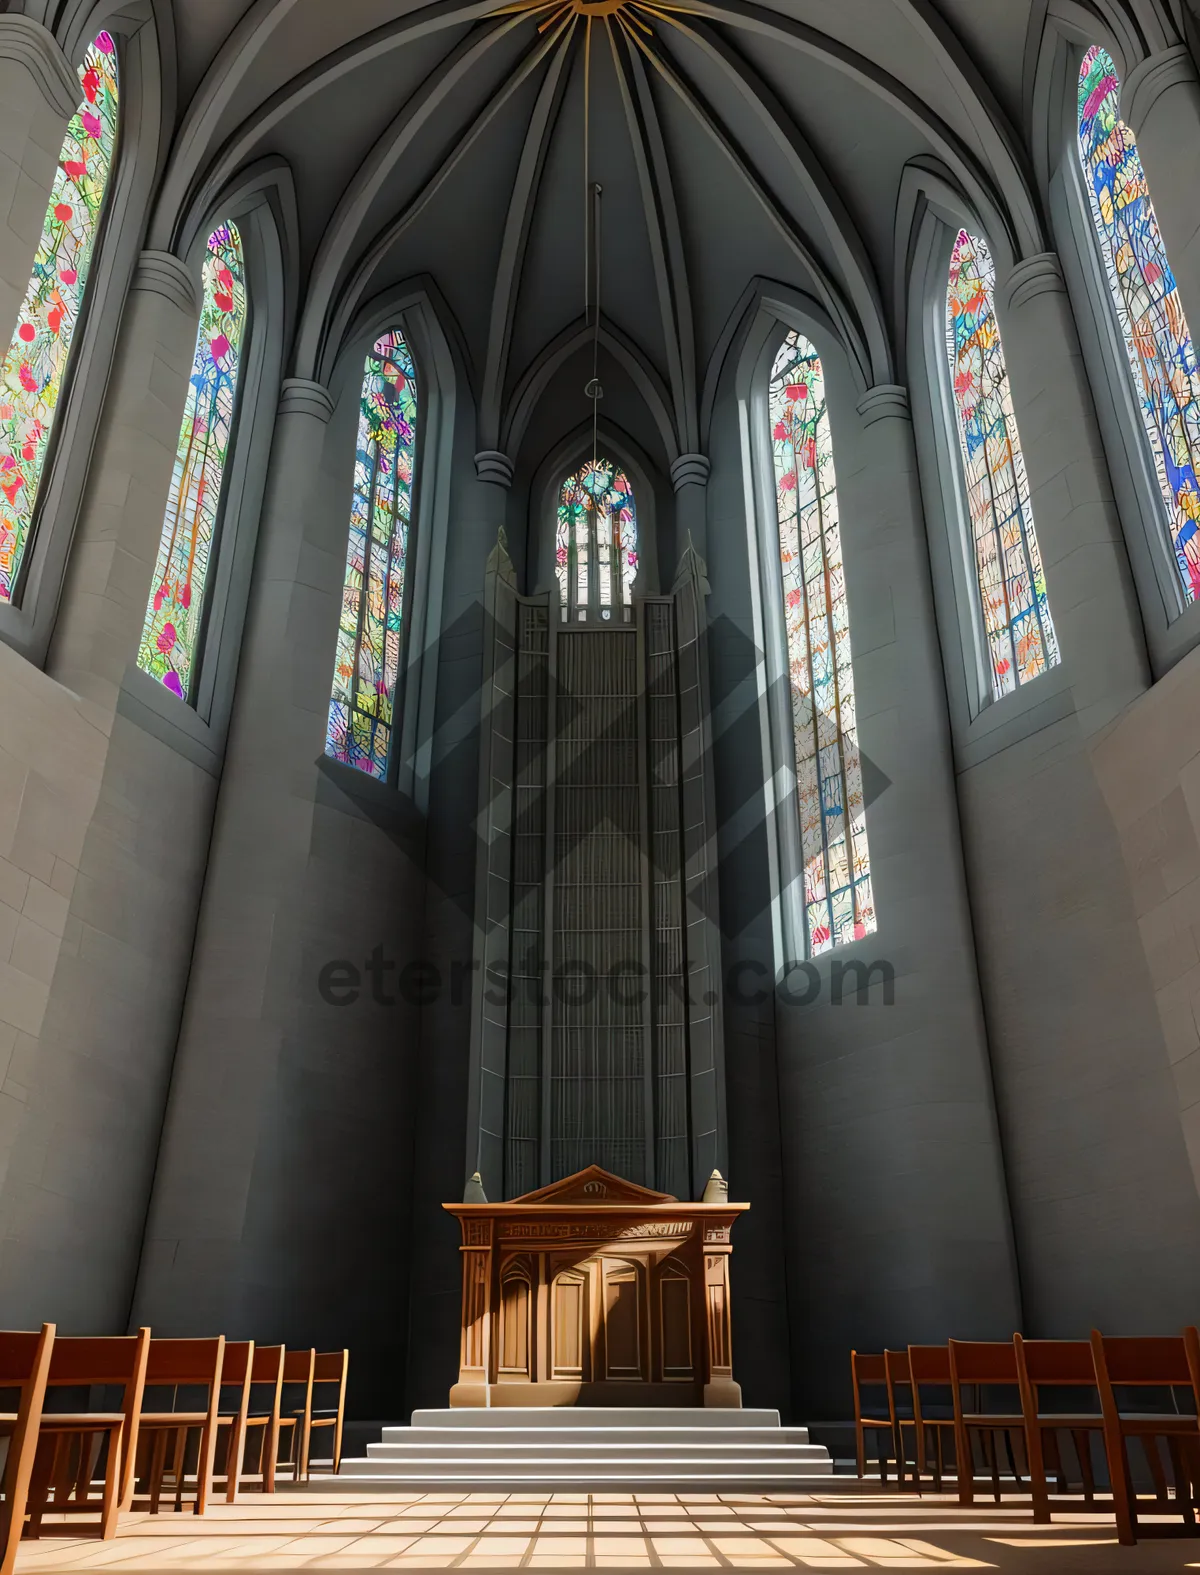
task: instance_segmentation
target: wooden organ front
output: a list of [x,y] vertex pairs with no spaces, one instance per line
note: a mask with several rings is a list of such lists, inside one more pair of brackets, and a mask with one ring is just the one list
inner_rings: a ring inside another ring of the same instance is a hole
[[572,1405],[741,1407],[740,1388],[732,1376],[729,1267],[732,1224],[749,1204],[680,1202],[591,1166],[555,1184],[507,1202],[445,1204],[462,1226],[463,1291],[460,1371],[449,1400],[452,1406],[525,1406]]

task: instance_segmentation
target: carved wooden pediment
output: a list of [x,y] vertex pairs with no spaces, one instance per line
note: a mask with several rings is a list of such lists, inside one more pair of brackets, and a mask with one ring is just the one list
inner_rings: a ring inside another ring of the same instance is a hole
[[608,1206],[638,1204],[650,1206],[677,1202],[673,1196],[638,1185],[613,1174],[596,1165],[590,1165],[576,1174],[510,1201],[521,1204],[559,1204]]

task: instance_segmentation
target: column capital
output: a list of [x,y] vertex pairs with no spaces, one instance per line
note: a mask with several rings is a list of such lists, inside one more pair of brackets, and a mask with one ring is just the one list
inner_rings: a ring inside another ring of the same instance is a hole
[[1188,46],[1180,43],[1146,57],[1130,70],[1122,85],[1120,102],[1122,115],[1137,137],[1159,97],[1170,88],[1181,83],[1196,83],[1196,70]]
[[911,422],[911,413],[907,388],[898,384],[881,384],[868,389],[858,402],[857,408],[865,427],[884,419],[900,419]]
[[482,450],[474,456],[477,476],[478,480],[500,486],[506,490],[511,487],[514,474],[514,466],[512,460],[502,452],[497,450]]
[[315,381],[298,378],[288,378],[283,381],[278,410],[279,415],[301,414],[309,416],[327,424],[334,412],[334,401],[325,386]]
[[680,454],[670,465],[670,474],[674,489],[678,493],[685,487],[691,485],[707,487],[711,466],[709,459],[703,454],[693,452]]
[[132,289],[161,295],[182,312],[198,317],[201,303],[196,281],[187,265],[172,253],[148,250],[141,253],[132,284]]
[[1016,309],[1043,294],[1066,294],[1066,285],[1057,253],[1047,251],[1035,254],[1018,262],[999,286],[999,295],[1005,309]]
[[12,60],[24,65],[40,90],[48,106],[66,123],[77,110],[81,94],[79,77],[72,69],[60,45],[51,32],[33,19],[17,12],[0,16],[0,60]]

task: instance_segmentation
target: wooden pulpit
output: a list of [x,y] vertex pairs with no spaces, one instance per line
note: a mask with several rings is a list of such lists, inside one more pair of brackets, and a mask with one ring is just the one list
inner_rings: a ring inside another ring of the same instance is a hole
[[512,1201],[444,1204],[461,1221],[463,1281],[460,1375],[450,1394],[450,1406],[557,1406],[572,1405],[741,1407],[741,1390],[732,1375],[729,1266],[732,1224],[749,1204],[681,1202],[593,1167]]

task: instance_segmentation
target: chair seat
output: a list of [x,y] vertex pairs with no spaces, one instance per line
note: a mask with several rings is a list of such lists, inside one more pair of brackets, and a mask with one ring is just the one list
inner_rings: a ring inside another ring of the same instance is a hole
[[874,1427],[891,1428],[892,1424],[890,1418],[881,1418],[868,1416],[864,1416],[860,1418],[861,1425],[865,1427]]
[[1173,1414],[1135,1414],[1120,1414],[1119,1422],[1122,1429],[1145,1433],[1197,1434],[1200,1424],[1196,1416],[1181,1416]]
[[40,1424],[40,1431],[83,1431],[95,1429],[107,1429],[124,1423],[126,1419],[124,1413],[104,1413],[100,1412],[78,1413],[43,1413]]
[[208,1412],[189,1413],[185,1412],[159,1413],[142,1412],[140,1419],[140,1426],[145,1427],[197,1426],[205,1424],[208,1420]]
[[1024,1414],[981,1413],[964,1413],[963,1420],[968,1427],[990,1427],[998,1429],[1024,1427]]
[[1095,1413],[1087,1413],[1075,1415],[1059,1413],[1038,1413],[1037,1422],[1044,1427],[1051,1426],[1072,1429],[1094,1428],[1100,1430],[1103,1426],[1103,1417]]

